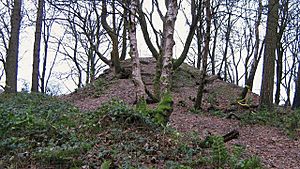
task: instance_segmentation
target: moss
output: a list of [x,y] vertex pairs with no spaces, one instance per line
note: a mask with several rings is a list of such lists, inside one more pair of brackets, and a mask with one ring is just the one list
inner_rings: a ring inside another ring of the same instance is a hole
[[154,110],[153,115],[155,122],[156,122],[162,125],[166,125],[173,110],[173,101],[172,97],[170,93],[165,93],[162,97],[162,98],[158,105],[156,109]]
[[141,99],[143,100],[139,100],[136,105],[136,112],[140,113],[144,116],[150,116],[151,112],[151,111],[148,107],[145,99]]

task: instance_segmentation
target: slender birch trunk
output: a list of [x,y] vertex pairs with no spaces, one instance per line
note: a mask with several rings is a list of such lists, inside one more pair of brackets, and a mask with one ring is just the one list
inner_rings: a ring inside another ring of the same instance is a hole
[[130,54],[132,61],[132,79],[136,89],[136,95],[137,103],[140,103],[145,101],[146,95],[145,88],[144,84],[142,80],[140,63],[139,58],[139,54],[137,46],[136,29],[136,17],[135,17],[137,10],[137,4],[136,0],[131,0],[129,18],[129,30],[130,50]]
[[161,94],[169,93],[171,85],[172,68],[172,64],[173,48],[175,44],[174,37],[174,32],[175,24],[178,12],[177,0],[170,0],[166,2],[167,12],[165,17],[163,29],[162,50],[162,70],[160,79],[161,87]]

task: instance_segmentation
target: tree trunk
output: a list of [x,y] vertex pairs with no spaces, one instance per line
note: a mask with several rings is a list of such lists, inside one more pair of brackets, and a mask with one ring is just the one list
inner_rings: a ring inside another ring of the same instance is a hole
[[274,76],[275,56],[275,52],[277,40],[277,34],[278,16],[279,0],[269,0],[268,9],[267,27],[266,30],[266,38],[264,54],[264,62],[263,67],[262,80],[260,98],[260,107],[263,108],[267,108],[268,110],[272,110],[273,108],[273,98],[274,80]]
[[203,35],[202,31],[203,23],[202,19],[200,19],[199,28],[198,26],[196,34],[197,42],[197,51],[198,49],[197,58],[197,69],[200,69],[201,68],[202,52],[202,45]]
[[161,87],[161,93],[164,94],[169,92],[170,90],[171,85],[172,67],[173,47],[175,44],[174,37],[174,33],[176,18],[178,13],[177,0],[168,0],[166,4],[167,8],[167,12],[165,18],[163,32],[163,41],[162,48],[163,52],[162,59],[162,71],[160,79]]
[[[127,33],[128,21],[127,19],[128,11],[125,7],[123,15],[123,21],[124,19],[123,24],[124,24],[123,27],[122,42],[122,50],[120,58],[121,62],[123,60],[125,60],[127,52]],[[124,1],[122,2],[127,4],[127,0],[122,0]]]
[[19,39],[21,20],[21,12],[22,0],[14,0],[14,5],[12,10],[11,21],[11,35],[9,41],[9,47],[7,53],[6,63],[5,67],[6,77],[5,92],[10,93],[16,93],[17,91],[17,83],[18,65],[18,61],[19,43]]
[[48,51],[50,35],[50,25],[46,25],[44,22],[44,33],[43,37],[44,43],[44,55],[43,62],[42,71],[40,79],[41,83],[41,91],[42,93],[46,93],[46,84],[45,86],[46,80],[46,75],[47,65],[48,55]]
[[140,63],[139,59],[139,55],[137,46],[136,29],[136,22],[135,17],[138,5],[136,1],[137,0],[131,0],[129,18],[129,30],[130,50],[130,54],[132,61],[132,79],[135,86],[136,92],[136,99],[137,103],[141,103],[145,102],[146,96],[145,88],[144,84],[142,80]]
[[280,99],[280,95],[282,79],[283,61],[283,54],[284,52],[282,47],[282,43],[281,42],[277,42],[279,43],[277,48],[277,52],[276,69],[276,85],[275,100],[275,104],[278,105],[279,105]]
[[219,26],[217,26],[217,22],[216,17],[213,22],[214,24],[214,29],[215,29],[213,41],[213,46],[212,50],[211,55],[210,57],[212,66],[211,67],[212,71],[212,75],[215,75],[216,73],[216,68],[215,53],[216,49],[217,41]]
[[35,38],[33,56],[33,64],[32,79],[32,83],[31,92],[38,92],[39,80],[39,72],[40,54],[41,35],[42,31],[42,24],[44,4],[44,0],[39,0],[38,5],[37,16],[36,23]]
[[298,69],[296,83],[295,89],[295,93],[293,102],[292,107],[294,109],[300,108],[300,63],[298,63]]
[[200,77],[200,83],[198,89],[197,96],[196,100],[195,105],[194,107],[197,109],[201,109],[203,93],[203,88],[204,90],[206,72],[207,67],[207,63],[209,51],[210,34],[211,26],[211,20],[212,16],[210,6],[210,0],[206,0],[205,4],[206,8],[206,20],[207,26],[205,34],[205,43],[202,65],[202,69]]

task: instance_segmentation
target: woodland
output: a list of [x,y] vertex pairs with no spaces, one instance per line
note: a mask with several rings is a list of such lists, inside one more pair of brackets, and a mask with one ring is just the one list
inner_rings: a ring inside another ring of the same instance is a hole
[[[97,168],[105,169],[116,168],[168,168],[172,169],[209,168],[256,169],[265,168],[298,169],[300,162],[300,37],[299,0],[104,0],[1,0],[0,5],[0,81],[4,82],[0,96],[0,168],[80,168],[84,169]],[[20,86],[21,60],[32,60],[31,75],[31,81]],[[21,56],[21,51],[24,46],[22,39],[24,35],[33,39],[32,54]],[[65,94],[52,82],[66,80],[77,88]],[[28,28],[35,29],[33,34],[28,34]],[[255,85],[259,85],[259,92],[253,91]],[[179,25],[178,20],[184,21],[185,25]],[[142,51],[148,51],[146,56]]]

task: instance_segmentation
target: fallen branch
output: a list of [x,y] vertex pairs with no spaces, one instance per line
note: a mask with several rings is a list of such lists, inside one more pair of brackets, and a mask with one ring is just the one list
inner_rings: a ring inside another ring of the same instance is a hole
[[[238,138],[239,134],[240,133],[236,130],[233,130],[228,133],[222,136],[224,141],[224,143],[225,143],[231,140],[236,139]],[[210,148],[212,144],[211,137],[212,136],[207,136],[204,141],[200,143],[200,147],[203,148]]]
[[236,139],[238,138],[239,134],[240,133],[236,130],[232,130],[232,131],[224,135],[223,134],[224,141],[225,143],[231,140]]

